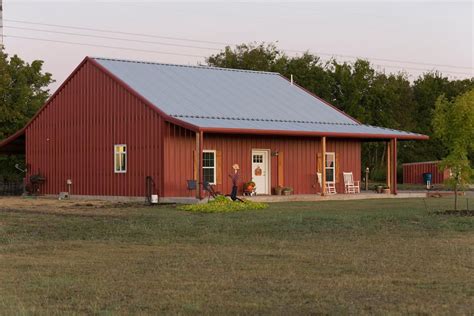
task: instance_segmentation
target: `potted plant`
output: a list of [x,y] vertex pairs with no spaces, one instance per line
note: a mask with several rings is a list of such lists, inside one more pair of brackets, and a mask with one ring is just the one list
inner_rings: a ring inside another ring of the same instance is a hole
[[382,185],[377,185],[376,188],[376,192],[378,193],[382,193],[384,188]]
[[253,191],[256,185],[255,182],[251,181],[248,181],[244,186],[246,190],[251,192],[252,191]]
[[282,195],[283,188],[282,186],[278,186],[274,188],[275,194],[276,195]]
[[284,189],[283,187],[282,194],[288,196],[286,195],[291,195],[291,194],[293,190],[293,188],[291,187],[285,187]]
[[383,193],[386,194],[390,194],[390,190],[388,186],[384,186],[383,189]]

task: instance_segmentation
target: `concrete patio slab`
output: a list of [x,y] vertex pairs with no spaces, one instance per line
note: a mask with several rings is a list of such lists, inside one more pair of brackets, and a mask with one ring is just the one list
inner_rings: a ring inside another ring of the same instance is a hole
[[274,202],[307,201],[319,201],[342,200],[350,200],[373,199],[380,199],[403,198],[423,198],[427,197],[426,192],[399,192],[397,195],[389,194],[368,193],[350,194],[337,194],[322,196],[318,194],[313,194],[291,195],[287,196],[271,195],[265,195],[246,197],[245,198],[252,201],[259,202]]

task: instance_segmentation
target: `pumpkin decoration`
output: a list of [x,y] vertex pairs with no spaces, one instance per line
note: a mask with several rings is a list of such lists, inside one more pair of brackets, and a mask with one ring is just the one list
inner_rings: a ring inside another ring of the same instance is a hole
[[245,189],[246,187],[247,191],[253,191],[253,188],[254,190],[256,184],[254,183],[256,182],[250,181],[245,184]]

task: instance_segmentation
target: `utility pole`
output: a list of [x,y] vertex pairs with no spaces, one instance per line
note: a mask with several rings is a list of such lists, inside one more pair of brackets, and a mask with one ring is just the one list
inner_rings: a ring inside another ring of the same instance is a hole
[[0,0],[0,49],[2,49],[4,48],[3,39],[3,0]]

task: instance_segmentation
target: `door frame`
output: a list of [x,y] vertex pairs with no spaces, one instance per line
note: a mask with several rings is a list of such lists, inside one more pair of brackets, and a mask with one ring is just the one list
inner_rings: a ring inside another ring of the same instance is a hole
[[272,190],[271,187],[271,150],[269,149],[252,148],[251,151],[250,159],[251,165],[251,173],[252,177],[250,178],[253,178],[253,170],[252,166],[253,162],[253,157],[254,151],[259,152],[266,152],[267,154],[267,159],[266,157],[267,163],[267,177],[266,175],[267,181],[267,188],[266,193],[258,193],[260,194],[267,195],[271,195]]

